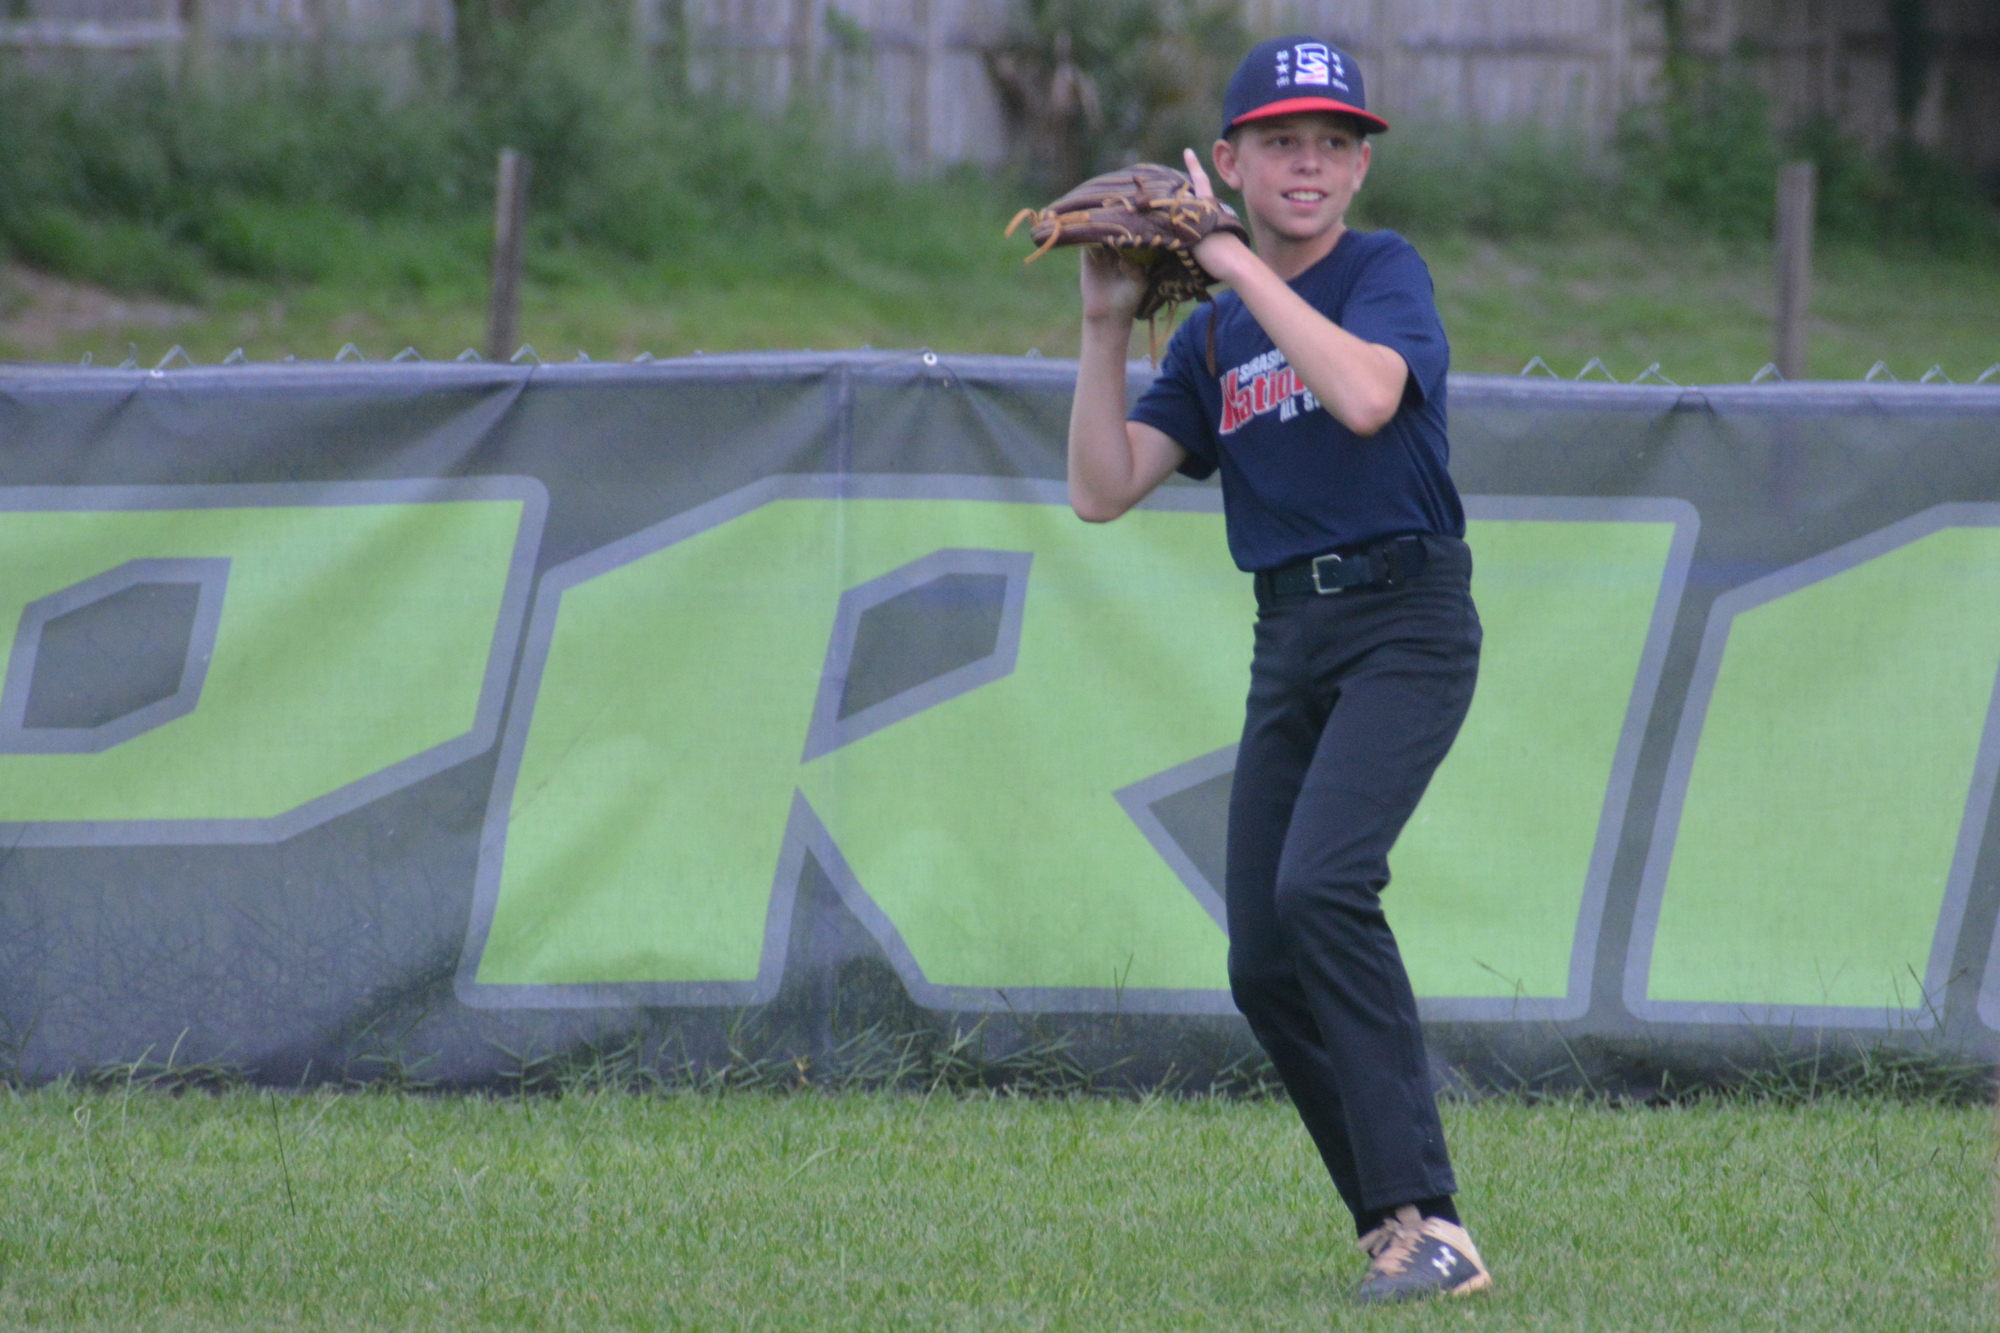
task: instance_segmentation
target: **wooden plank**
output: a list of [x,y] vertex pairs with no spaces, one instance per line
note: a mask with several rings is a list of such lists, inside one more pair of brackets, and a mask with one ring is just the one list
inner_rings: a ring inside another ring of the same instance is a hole
[[0,21],[0,47],[20,49],[57,49],[133,51],[178,44],[186,38],[186,27],[177,20],[134,21],[113,23],[54,19]]

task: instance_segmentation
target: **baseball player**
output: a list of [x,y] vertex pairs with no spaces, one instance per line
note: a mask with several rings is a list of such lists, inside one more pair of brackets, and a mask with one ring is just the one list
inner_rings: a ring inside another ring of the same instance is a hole
[[[1355,1223],[1370,1269],[1355,1295],[1364,1303],[1484,1290],[1492,1281],[1453,1207],[1455,1189],[1412,989],[1380,903],[1391,848],[1457,733],[1472,699],[1481,643],[1460,499],[1447,470],[1446,375],[1449,354],[1426,264],[1400,235],[1349,230],[1343,218],[1371,163],[1367,136],[1389,127],[1366,107],[1361,75],[1350,55],[1307,36],[1287,36],[1257,45],[1231,79],[1212,159],[1217,175],[1242,194],[1254,248],[1224,230],[1203,238],[1194,252],[1201,266],[1232,289],[1194,314],[1173,337],[1156,381],[1126,415],[1125,353],[1144,286],[1137,268],[1098,246],[1084,251],[1082,352],[1067,446],[1072,507],[1088,522],[1115,520],[1176,471],[1198,480],[1221,470],[1229,550],[1254,581],[1257,606],[1252,677],[1229,814],[1226,892],[1231,993],[1278,1071]],[[1213,192],[1195,152],[1185,156],[1198,195]],[[1217,360],[1211,374],[1204,349],[1212,321]]]

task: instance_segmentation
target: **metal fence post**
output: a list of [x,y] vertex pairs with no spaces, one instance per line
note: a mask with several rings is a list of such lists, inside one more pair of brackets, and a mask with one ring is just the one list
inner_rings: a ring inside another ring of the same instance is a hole
[[490,360],[504,360],[514,349],[518,328],[518,308],[526,224],[530,161],[525,155],[511,148],[500,150],[497,170],[492,288],[486,350]]
[[1778,176],[1776,223],[1776,270],[1777,296],[1772,360],[1786,380],[1801,380],[1806,374],[1807,325],[1816,188],[1816,166],[1810,162],[1793,162],[1782,165]]

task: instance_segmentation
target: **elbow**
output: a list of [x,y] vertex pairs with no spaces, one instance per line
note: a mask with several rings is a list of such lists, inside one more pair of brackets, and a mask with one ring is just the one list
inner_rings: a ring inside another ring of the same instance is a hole
[[1374,348],[1384,362],[1380,374],[1370,375],[1353,385],[1340,419],[1358,436],[1368,438],[1380,432],[1400,411],[1409,392],[1410,380],[1406,365],[1397,354],[1385,348]]
[[1392,400],[1381,403],[1370,403],[1362,405],[1352,412],[1345,423],[1354,434],[1362,438],[1370,438],[1379,433],[1395,416],[1400,404]]
[[1072,476],[1068,489],[1070,505],[1077,517],[1087,523],[1100,524],[1109,522],[1119,517],[1131,507],[1131,501],[1120,503],[1117,497],[1102,494]]
[[1070,499],[1071,507],[1078,518],[1088,523],[1099,524],[1111,522],[1122,515],[1130,506],[1115,505],[1096,497],[1085,496],[1072,492]]

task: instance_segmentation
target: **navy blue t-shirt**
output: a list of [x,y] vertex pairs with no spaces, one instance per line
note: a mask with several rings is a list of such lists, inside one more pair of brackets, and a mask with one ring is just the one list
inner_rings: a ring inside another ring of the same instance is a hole
[[[1375,436],[1356,436],[1316,402],[1237,295],[1227,292],[1188,319],[1172,339],[1159,376],[1133,408],[1130,418],[1161,430],[1188,452],[1180,471],[1198,481],[1221,469],[1229,547],[1238,567],[1250,572],[1395,535],[1424,532],[1463,537],[1465,524],[1459,496],[1447,470],[1446,381],[1449,353],[1427,266],[1412,245],[1393,231],[1347,231],[1327,256],[1290,282],[1294,290],[1337,325],[1365,341],[1390,347],[1406,361],[1409,373],[1401,408]],[[1206,370],[1207,322],[1215,319],[1218,375]]]

